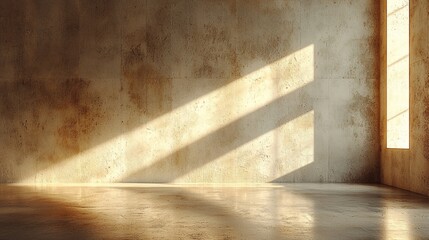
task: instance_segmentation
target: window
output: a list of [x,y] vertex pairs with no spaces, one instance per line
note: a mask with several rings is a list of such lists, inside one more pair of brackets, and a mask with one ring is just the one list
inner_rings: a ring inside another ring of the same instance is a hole
[[400,148],[409,149],[409,0],[387,0],[387,34],[386,39],[387,45],[387,74],[386,76],[387,80],[386,84],[387,96],[387,148]]

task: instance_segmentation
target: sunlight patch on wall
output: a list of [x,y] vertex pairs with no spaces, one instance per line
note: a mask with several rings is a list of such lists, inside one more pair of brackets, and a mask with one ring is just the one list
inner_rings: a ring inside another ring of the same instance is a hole
[[[314,162],[314,111],[310,111],[256,138],[226,154],[221,156],[214,161],[209,162],[200,168],[194,169],[187,174],[175,179],[176,182],[186,182],[195,179],[201,179],[205,176],[214,176],[210,179],[216,182],[250,182],[254,181],[255,176],[260,179],[264,179],[265,182],[270,182],[286,174],[294,171]],[[283,146],[281,149],[275,147],[278,142]]]
[[387,3],[387,148],[409,148],[409,0],[389,0]]

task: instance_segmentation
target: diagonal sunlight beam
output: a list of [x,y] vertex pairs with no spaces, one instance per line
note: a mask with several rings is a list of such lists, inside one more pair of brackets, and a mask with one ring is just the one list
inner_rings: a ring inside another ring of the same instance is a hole
[[[133,173],[122,179],[123,182],[150,181],[157,179],[161,182],[170,182],[197,168],[199,168],[233,150],[268,132],[273,130],[294,119],[312,110],[313,106],[305,104],[289,104],[296,103],[296,99],[302,99],[302,102],[306,102],[303,98],[310,98],[305,92],[312,88],[312,84],[310,83],[292,92],[273,101],[267,105],[232,122],[210,134],[186,146],[181,148],[165,157],[144,168],[137,170]],[[201,156],[198,161],[191,162],[187,159],[180,158],[189,148],[200,149],[205,149],[205,156]],[[250,126],[254,126],[253,131],[249,131],[240,135],[240,137],[229,143],[222,143],[222,138],[231,137],[240,126]],[[279,116],[272,113],[278,112],[281,109],[285,109],[287,113]],[[169,172],[169,177],[161,176],[162,172]],[[266,117],[271,117],[270,121],[266,121]]]
[[[214,94],[220,95],[226,100],[228,105],[221,106],[221,113],[230,114],[234,117],[226,116],[219,117],[230,121],[215,122],[215,126],[210,126],[211,118],[218,118],[219,111],[210,114],[204,113],[204,109],[195,110],[191,105],[188,118],[194,114],[198,120],[197,124],[188,125],[189,130],[184,132],[179,143],[174,143],[175,151],[164,149],[156,153],[145,159],[144,153],[138,154],[137,165],[131,166],[128,170],[136,169],[120,181],[143,182],[168,182],[175,181],[179,178],[191,179],[190,173],[222,157],[222,161],[228,161],[219,165],[235,165],[248,161],[252,161],[263,168],[267,168],[271,163],[264,160],[266,150],[255,149],[250,143],[264,135],[264,139],[257,141],[275,141],[279,139],[271,139],[274,133],[269,133],[274,130],[294,134],[284,125],[313,110],[314,101],[310,98],[319,96],[320,86],[311,84],[314,77],[314,45],[308,45],[295,53],[264,67],[229,85]],[[313,145],[310,156],[296,156],[296,160],[278,159],[289,163],[286,167],[272,173],[260,172],[267,179],[277,176],[275,172],[282,171],[289,171],[313,161]],[[300,134],[311,135],[311,144],[314,145],[314,122],[312,115],[298,121],[297,126],[292,128]],[[283,71],[289,71],[290,64],[295,64],[295,71],[286,78],[276,79],[277,71],[271,69],[271,65]],[[219,109],[219,102],[207,99],[207,102],[214,103],[213,107],[205,107],[209,110]],[[217,179],[211,179],[207,176],[201,177],[209,181],[223,181],[219,173]],[[302,142],[307,141],[307,138],[300,138],[298,149],[306,148]],[[174,123],[185,127],[187,123],[181,123],[182,118],[176,118]],[[142,144],[135,144],[135,148],[128,152],[138,152]],[[274,147],[275,152],[271,157],[273,159],[284,153],[277,152]],[[141,134],[137,132],[133,143],[138,142],[138,138]],[[248,102],[240,106],[239,97]],[[163,171],[168,172],[169,177],[163,177]],[[210,165],[210,169],[219,169],[218,167]],[[186,108],[179,109],[182,115]],[[233,163],[231,158],[240,158]],[[247,169],[243,171],[253,171],[257,169]],[[236,91],[241,88],[244,93]],[[258,94],[252,97],[252,92]],[[282,126],[282,130],[275,130]],[[236,153],[237,157],[230,156]],[[232,113],[227,111],[234,109]],[[144,173],[138,173],[145,169]],[[254,100],[249,102],[249,98]]]
[[[127,137],[134,137],[139,138],[142,131],[152,131],[164,127],[173,117],[175,121],[170,124],[187,124],[188,119],[192,117],[205,124],[192,125],[193,128],[198,127],[197,135],[192,135],[194,131],[189,131],[185,137],[180,143],[181,147],[191,143],[202,136],[213,132],[218,128],[224,127],[231,121],[235,120],[269,103],[275,98],[285,95],[313,80],[314,76],[314,63],[313,59],[314,51],[314,46],[311,44],[289,55],[255,70],[243,77],[235,80],[204,95],[193,99],[185,104],[178,107],[168,113],[158,117],[127,133]],[[277,77],[279,69],[286,71],[290,68],[295,70],[291,72],[289,78]],[[176,98],[180,99],[185,98],[189,95],[189,91],[184,91],[177,94]],[[222,114],[228,115],[225,117],[228,121],[216,122],[211,121],[214,117],[219,118],[223,117]],[[287,86],[273,86],[274,81],[282,81],[286,82]],[[198,81],[206,81],[208,86],[214,80],[210,79],[199,79]],[[184,113],[188,114],[188,118],[177,117]],[[248,100],[252,100],[250,105]],[[180,85],[176,88],[182,88]],[[281,92],[276,93],[273,90]],[[234,112],[227,112],[230,110]]]

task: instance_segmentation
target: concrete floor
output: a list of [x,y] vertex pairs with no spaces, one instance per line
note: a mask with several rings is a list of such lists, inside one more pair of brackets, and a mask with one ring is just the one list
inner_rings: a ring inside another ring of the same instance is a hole
[[189,186],[167,185],[129,185],[83,186],[16,186],[4,185],[0,186],[0,239],[429,239],[429,198],[401,190],[379,185],[329,184],[244,185],[193,185]]

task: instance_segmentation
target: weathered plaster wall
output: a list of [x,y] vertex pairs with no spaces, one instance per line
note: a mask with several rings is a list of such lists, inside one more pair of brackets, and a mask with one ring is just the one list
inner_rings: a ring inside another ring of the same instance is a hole
[[[429,138],[429,113],[428,109],[429,103],[429,29],[427,23],[429,20],[429,2],[424,0],[410,0],[410,149],[386,149],[386,138],[385,133],[382,137],[382,147],[381,180],[383,183],[423,194],[429,195],[429,150],[428,146]],[[381,110],[381,117],[382,133],[386,132],[385,124],[386,120],[385,112],[386,100],[386,78],[385,74],[386,68],[386,58],[381,54]],[[383,20],[381,26],[381,53],[385,48],[386,36],[385,32],[386,26]],[[386,16],[385,7],[386,2],[382,1],[381,7],[382,13],[381,17],[382,21]]]
[[368,0],[355,1],[313,0],[300,1],[194,0],[96,0],[42,1],[0,0],[0,132],[0,181],[5,182],[297,182],[377,182],[379,170],[379,107],[378,30],[379,10],[378,1]]

